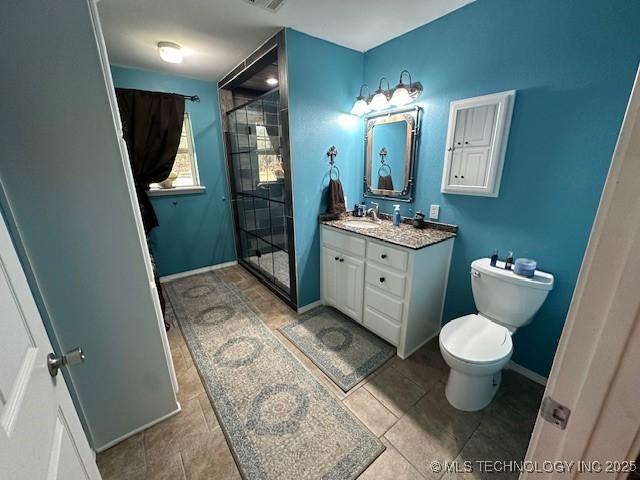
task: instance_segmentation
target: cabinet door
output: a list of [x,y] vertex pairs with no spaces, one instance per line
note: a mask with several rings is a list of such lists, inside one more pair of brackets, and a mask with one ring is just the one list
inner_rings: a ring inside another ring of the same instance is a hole
[[456,114],[454,129],[453,144],[449,146],[455,149],[461,148],[463,146],[467,113],[467,109],[461,109],[456,111],[455,116]]
[[451,186],[459,186],[464,184],[461,174],[463,155],[463,149],[455,149],[451,154],[451,166],[449,180],[448,184]]
[[490,104],[466,109],[464,133],[463,136],[463,147],[469,147],[490,146],[496,118],[497,104]]
[[337,279],[336,283],[338,290],[337,294],[339,299],[337,306],[341,311],[358,322],[362,323],[362,313],[364,290],[364,262],[355,258],[344,255],[343,254],[338,262]]
[[337,295],[337,269],[339,264],[340,254],[332,249],[323,246],[321,250],[322,266],[322,285],[323,299],[324,303],[332,306],[339,307],[339,301]]
[[459,185],[469,186],[486,187],[488,179],[487,176],[489,164],[490,148],[486,147],[478,148],[466,148],[461,151],[460,167],[456,174],[460,177],[456,179]]

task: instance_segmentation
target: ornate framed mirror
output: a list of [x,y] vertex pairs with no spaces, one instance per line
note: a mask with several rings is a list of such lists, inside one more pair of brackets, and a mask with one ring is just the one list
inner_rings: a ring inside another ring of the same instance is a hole
[[420,107],[415,107],[408,109],[398,110],[367,116],[366,121],[365,146],[365,164],[364,193],[365,197],[384,198],[391,198],[398,201],[411,202],[413,198],[415,161],[419,128]]

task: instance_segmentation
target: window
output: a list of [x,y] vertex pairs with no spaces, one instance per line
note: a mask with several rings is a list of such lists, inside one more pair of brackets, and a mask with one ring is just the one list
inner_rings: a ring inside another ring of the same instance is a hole
[[267,127],[260,125],[256,125],[256,136],[259,172],[259,182],[272,182],[284,178],[284,172],[281,159],[277,152],[277,146],[272,143],[277,140],[268,134]]
[[[174,164],[169,178],[175,177],[172,185],[174,188],[199,186],[199,180],[190,117],[188,113],[185,113],[184,118],[180,141]],[[155,183],[150,185],[151,189],[156,190],[168,189],[168,185]]]

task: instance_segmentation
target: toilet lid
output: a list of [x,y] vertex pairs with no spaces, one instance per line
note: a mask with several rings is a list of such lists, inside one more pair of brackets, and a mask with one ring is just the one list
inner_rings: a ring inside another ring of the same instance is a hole
[[495,323],[481,315],[471,314],[453,320],[445,325],[440,332],[440,343],[450,354],[464,361],[471,363],[491,363],[501,360],[512,352],[512,339],[508,329]]

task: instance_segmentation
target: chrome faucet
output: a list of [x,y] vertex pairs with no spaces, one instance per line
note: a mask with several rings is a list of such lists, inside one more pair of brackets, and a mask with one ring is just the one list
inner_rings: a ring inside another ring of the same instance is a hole
[[379,203],[373,202],[371,202],[372,207],[367,210],[366,212],[366,216],[367,216],[371,215],[374,221],[378,221],[379,219]]

